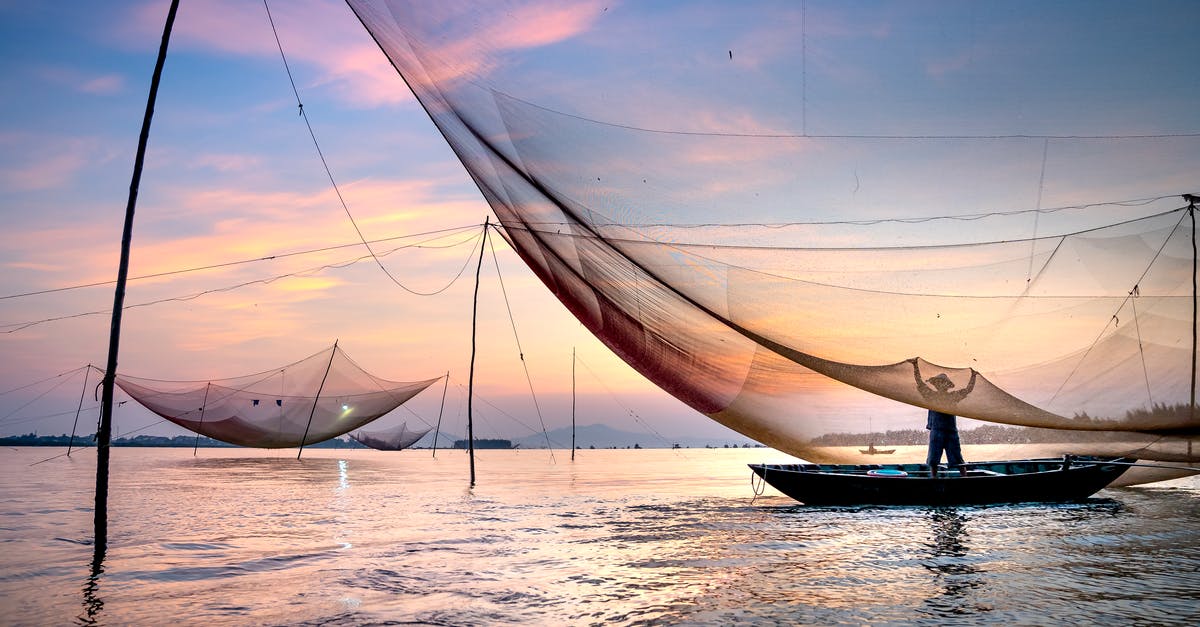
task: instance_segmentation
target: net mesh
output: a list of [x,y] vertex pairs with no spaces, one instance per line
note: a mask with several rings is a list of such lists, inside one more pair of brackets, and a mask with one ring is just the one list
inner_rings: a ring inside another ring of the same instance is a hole
[[259,448],[289,448],[321,442],[353,431],[390,412],[434,383],[438,378],[413,382],[396,382],[379,378],[363,370],[336,346],[281,368],[251,375],[208,381],[165,381],[118,374],[115,379],[118,386],[146,408],[172,422],[196,433],[231,444]]
[[[1195,226],[1185,199],[1200,168],[1200,134],[1186,85],[1195,71],[1177,57],[1200,46],[1174,23],[1187,6],[1171,4],[1154,17],[1131,6],[1053,5],[938,2],[873,9],[833,2],[614,6],[590,4],[486,3],[349,0],[350,5],[423,105],[500,220],[507,241],[553,293],[591,332],[646,377],[693,408],[754,439],[812,461],[859,460],[862,446],[924,427],[924,408],[1041,431],[999,431],[989,443],[1040,453],[1121,453],[1146,458],[1195,460]],[[955,384],[944,392],[929,385],[940,374]],[[915,446],[895,456],[919,461],[925,452]],[[1178,32],[1175,45],[1163,46],[1165,32]]]
[[349,434],[354,440],[366,446],[379,450],[388,450],[392,451],[405,449],[413,445],[432,429],[427,428],[415,430],[408,430],[407,423],[403,423],[390,429],[370,431],[366,430],[353,431]]

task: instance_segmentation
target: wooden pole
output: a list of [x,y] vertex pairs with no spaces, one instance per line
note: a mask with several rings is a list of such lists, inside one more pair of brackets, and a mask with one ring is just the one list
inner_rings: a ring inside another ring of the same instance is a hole
[[1192,349],[1190,398],[1190,408],[1189,412],[1190,422],[1194,424],[1196,420],[1196,388],[1197,366],[1197,315],[1198,311],[1197,294],[1197,254],[1196,231],[1196,220],[1195,216],[1197,196],[1186,194],[1185,198],[1189,203],[1188,209],[1191,221],[1193,257],[1192,280],[1193,294]]
[[331,356],[316,395],[313,400],[313,404],[305,430],[301,440],[300,447],[298,451],[297,459],[299,460],[303,450],[311,424],[322,390],[332,366],[332,363],[337,352],[338,341],[336,339],[331,352]]
[[432,456],[436,458],[437,442],[440,432],[440,426],[442,421],[444,406],[448,385],[449,371],[446,372],[443,393],[439,410],[439,415],[437,425],[435,429],[435,434],[432,445]]
[[474,368],[476,351],[476,335],[479,285],[482,263],[486,247],[490,216],[484,218],[485,220],[480,250],[480,255],[477,268],[473,302],[470,368],[469,372],[467,402],[468,416],[468,446],[470,470],[470,487],[475,485],[475,466],[472,405],[473,391]]
[[576,358],[575,349],[573,346],[572,357],[572,394],[571,417],[572,430],[571,447],[571,460],[575,461],[576,437],[576,375],[575,371],[576,367]]
[[68,447],[67,456],[69,457],[71,453],[73,445],[73,441],[76,433],[78,421],[86,391],[88,380],[92,366],[89,362],[85,369],[85,378],[83,383],[83,387],[77,408],[77,410]]
[[94,520],[95,532],[93,572],[99,572],[106,551],[107,533],[107,500],[113,402],[125,288],[127,280],[134,214],[155,102],[167,51],[171,32],[180,0],[172,0],[168,12],[152,79],[139,140],[125,214],[119,266],[115,290],[107,362],[102,384],[103,386],[100,422],[97,434],[97,463]]
[[[207,400],[211,387],[211,382],[206,384],[205,392],[200,410],[201,411],[198,429],[202,428],[204,417],[206,412]],[[194,449],[193,453],[194,457],[197,455],[198,447],[198,440],[201,435],[199,429],[197,431],[194,443]]]

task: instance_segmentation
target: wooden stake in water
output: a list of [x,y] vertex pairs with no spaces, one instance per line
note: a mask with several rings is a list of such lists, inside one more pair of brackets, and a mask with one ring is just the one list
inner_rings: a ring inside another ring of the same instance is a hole
[[332,363],[337,352],[338,340],[335,340],[327,367],[317,391],[306,427],[300,443],[300,447],[298,451],[297,458],[299,460],[302,453],[312,420],[314,415],[325,383],[332,366]]
[[576,381],[575,372],[576,360],[575,349],[573,346],[572,357],[572,390],[571,421],[572,427],[571,450],[571,459],[573,462],[575,458],[576,440]]
[[67,456],[69,457],[72,451],[73,443],[77,428],[78,420],[81,411],[82,405],[86,392],[89,374],[92,367],[90,363],[85,367],[85,376],[82,390],[77,409],[67,452]]
[[206,384],[205,392],[200,410],[199,426],[195,436],[193,456],[197,456],[199,438],[201,434],[199,429],[202,429],[204,419],[207,405],[207,399],[211,386],[211,382]]
[[440,432],[440,425],[441,425],[447,389],[448,389],[449,371],[446,372],[443,393],[439,410],[439,415],[432,444],[432,456],[436,458],[437,442]]
[[470,485],[475,486],[475,468],[472,403],[475,356],[476,352],[476,334],[479,286],[482,263],[486,247],[490,215],[485,220],[476,277],[473,302],[470,368],[468,382],[467,404],[468,414],[468,446],[470,470]]
[[125,215],[118,273],[115,290],[107,362],[104,374],[100,422],[97,434],[97,461],[95,507],[94,514],[95,535],[93,571],[99,570],[106,549],[108,480],[114,391],[123,307],[128,271],[133,221],[154,106],[164,64],[173,23],[177,13],[179,0],[172,0],[166,20],[150,88],[138,145]]

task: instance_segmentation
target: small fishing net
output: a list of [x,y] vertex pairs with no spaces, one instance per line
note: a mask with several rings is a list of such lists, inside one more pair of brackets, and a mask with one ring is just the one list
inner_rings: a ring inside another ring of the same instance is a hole
[[[1194,214],[1183,194],[1196,191],[1200,144],[1192,85],[1200,46],[1185,25],[1196,16],[1194,4],[1165,3],[1152,12],[1132,4],[943,2],[857,5],[840,2],[662,3],[411,2],[404,0],[348,0],[351,6],[423,105],[500,220],[507,241],[553,293],[592,333],[651,381],[705,415],[759,441],[812,461],[861,460],[863,446],[924,431],[925,407],[993,423],[1044,430],[993,430],[993,442],[1039,452],[1125,453],[1147,458],[1195,460],[1196,252]],[[896,458],[921,459],[924,449],[895,452]],[[931,384],[941,374],[952,386]]]
[[351,432],[350,437],[364,445],[379,450],[387,450],[392,451],[405,449],[413,445],[432,429],[427,428],[415,430],[409,430],[405,422],[396,427],[389,429],[372,431],[362,430]]
[[138,402],[163,418],[199,434],[235,445],[260,448],[289,448],[321,442],[353,431],[390,412],[434,383],[438,378],[414,382],[396,382],[379,378],[363,370],[336,346],[281,368],[252,375],[207,381],[165,381],[117,374],[116,384]]

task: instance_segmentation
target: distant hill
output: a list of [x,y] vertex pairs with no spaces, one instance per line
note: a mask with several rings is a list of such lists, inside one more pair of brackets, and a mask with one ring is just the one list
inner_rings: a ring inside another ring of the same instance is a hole
[[[734,436],[729,438],[709,437],[681,437],[661,436],[651,433],[638,433],[619,430],[602,424],[577,425],[575,439],[577,448],[672,448],[677,445],[682,448],[729,447],[758,446],[753,441],[741,436]],[[553,448],[569,449],[571,442],[571,427],[565,427],[548,431],[545,435],[540,433],[514,439],[514,443],[519,443],[521,449],[547,449],[547,436]]]

